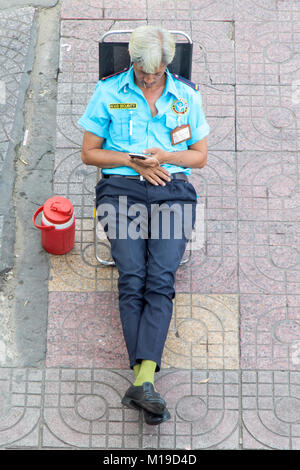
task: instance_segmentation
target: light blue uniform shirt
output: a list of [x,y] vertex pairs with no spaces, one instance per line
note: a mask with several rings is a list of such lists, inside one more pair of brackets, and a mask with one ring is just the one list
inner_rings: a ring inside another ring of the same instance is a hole
[[[153,147],[158,147],[169,152],[173,152],[181,150],[187,150],[189,146],[209,135],[210,128],[206,120],[202,107],[201,93],[166,70],[167,78],[165,88],[161,96],[156,102],[157,114],[153,118],[148,104],[141,89],[135,84],[133,66],[130,69],[101,80],[97,84],[91,99],[83,115],[78,122],[85,130],[105,139],[102,148],[123,152],[141,153],[146,149]],[[178,125],[189,124],[191,129],[191,139],[173,146],[170,132],[178,126]],[[111,168],[102,169],[104,174],[138,175],[132,168],[125,166]],[[169,164],[161,165],[171,173],[178,172],[191,173],[191,169]],[[178,111],[184,113],[179,115]]]

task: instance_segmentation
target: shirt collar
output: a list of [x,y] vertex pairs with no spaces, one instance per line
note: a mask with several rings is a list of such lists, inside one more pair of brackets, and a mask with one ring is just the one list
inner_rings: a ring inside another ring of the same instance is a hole
[[[133,66],[131,66],[128,71],[124,73],[121,78],[120,83],[119,91],[124,91],[125,93],[128,92],[128,88],[129,88],[137,92],[141,92],[141,91],[137,86],[134,81],[134,73]],[[165,88],[163,94],[172,93],[176,98],[180,98],[173,78],[167,67],[166,71],[167,77]]]
[[175,84],[175,81],[172,75],[169,71],[170,70],[166,69],[167,77],[165,92],[169,92],[179,99],[180,97],[180,96]]
[[129,87],[132,88],[134,87],[133,72],[133,68],[132,66],[123,74],[122,74],[120,82],[119,91],[120,91]]

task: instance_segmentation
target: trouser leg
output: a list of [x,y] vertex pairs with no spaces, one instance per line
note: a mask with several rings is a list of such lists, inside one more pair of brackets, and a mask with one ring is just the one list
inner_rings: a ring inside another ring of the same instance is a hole
[[132,369],[136,362],[136,346],[139,335],[139,329],[140,321],[144,307],[144,297],[146,278],[146,240],[115,240],[110,240],[111,244],[111,252],[116,264],[119,275],[118,284],[120,317],[125,341],[128,353],[130,366]]
[[[150,237],[133,239],[130,235],[123,239],[119,237],[110,237],[111,251],[119,273],[119,304],[121,320],[131,368],[138,362],[144,359],[152,360],[157,363],[157,371],[160,367],[162,354],[172,314],[172,300],[175,296],[174,287],[175,274],[185,250],[187,241],[186,237],[176,238],[178,233],[175,229],[179,220],[173,218],[173,225],[169,236],[165,237],[161,225],[156,234],[150,233]],[[186,185],[182,182],[174,182],[165,188],[156,188],[149,184],[124,181],[116,179],[108,187],[103,183],[97,194],[99,203],[103,200],[107,203],[115,205],[117,212],[119,211],[117,195],[124,194],[128,195],[127,216],[121,221],[127,227],[133,222],[132,217],[128,217],[128,207],[137,200],[147,206],[148,212],[148,225],[152,222],[150,207],[152,202],[165,202],[170,198],[169,204],[179,204],[182,209],[185,204],[192,206],[192,214],[189,224],[194,224],[195,220],[196,194],[191,185]],[[120,222],[119,213],[117,213],[117,236]],[[181,221],[181,234],[183,231],[184,216]],[[181,201],[178,203],[177,197],[181,197]],[[100,195],[106,193],[104,198]]]
[[144,298],[145,303],[139,326],[139,331],[136,349],[136,358],[137,362],[143,359],[148,359],[157,363],[157,372],[160,368],[164,346],[168,332],[173,310],[173,299],[175,295],[174,287],[176,270],[185,251],[186,243],[184,240],[170,242],[169,239],[167,244],[160,241],[153,242],[149,240],[149,251],[146,284]]
[[[149,359],[157,363],[156,371],[160,369],[163,351],[168,332],[173,310],[173,300],[175,296],[174,283],[175,285],[175,275],[185,251],[188,240],[184,233],[183,220],[184,204],[177,201],[176,205],[178,214],[172,213],[170,219],[170,234],[163,233],[163,229],[160,219],[159,238],[150,237],[148,241],[148,259],[146,283],[144,295],[144,299],[145,303],[139,327],[139,334],[136,349],[136,355],[137,361],[144,359]],[[192,217],[190,224],[192,225],[195,215],[194,206],[191,212]],[[165,212],[168,212],[167,203],[165,205]],[[164,211],[161,211],[162,219],[164,216]],[[180,235],[180,239],[175,237]],[[167,239],[163,237],[167,235]]]
[[[118,281],[119,303],[120,317],[131,369],[136,363],[136,345],[139,334],[139,325],[144,306],[144,296],[146,276],[147,260],[147,239],[148,219],[145,226],[145,220],[140,224],[141,233],[137,237],[133,232],[137,230],[138,220],[135,216],[135,212],[130,210],[133,206],[134,201],[129,197],[123,195],[119,197],[120,193],[127,189],[128,181],[120,179],[120,181],[115,180],[109,186],[103,182],[101,184],[97,194],[98,204],[97,210],[99,218],[107,234],[111,247],[111,254],[116,264],[119,276]],[[143,192],[141,186],[134,185],[140,190],[139,198],[143,198]],[[146,207],[140,205],[142,209]],[[137,204],[134,208],[138,209]]]

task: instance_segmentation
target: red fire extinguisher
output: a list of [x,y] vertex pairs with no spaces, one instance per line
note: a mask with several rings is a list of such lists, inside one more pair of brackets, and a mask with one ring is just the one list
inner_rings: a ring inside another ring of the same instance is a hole
[[[68,199],[60,196],[54,196],[46,201],[45,204],[38,209],[33,216],[33,223],[35,227],[41,230],[41,240],[43,248],[51,254],[61,255],[69,252],[73,248],[75,239],[75,219],[73,205]],[[36,224],[36,218],[40,212],[42,212],[41,225]]]

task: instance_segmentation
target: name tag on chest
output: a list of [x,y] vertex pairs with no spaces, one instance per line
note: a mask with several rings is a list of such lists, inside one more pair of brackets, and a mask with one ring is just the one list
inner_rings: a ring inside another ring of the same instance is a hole
[[137,103],[110,103],[109,105],[109,109],[113,110],[114,109],[116,110],[137,109]]
[[188,140],[192,137],[191,132],[190,126],[191,125],[188,124],[177,127],[171,131],[171,141],[173,145],[176,145],[183,142]]

